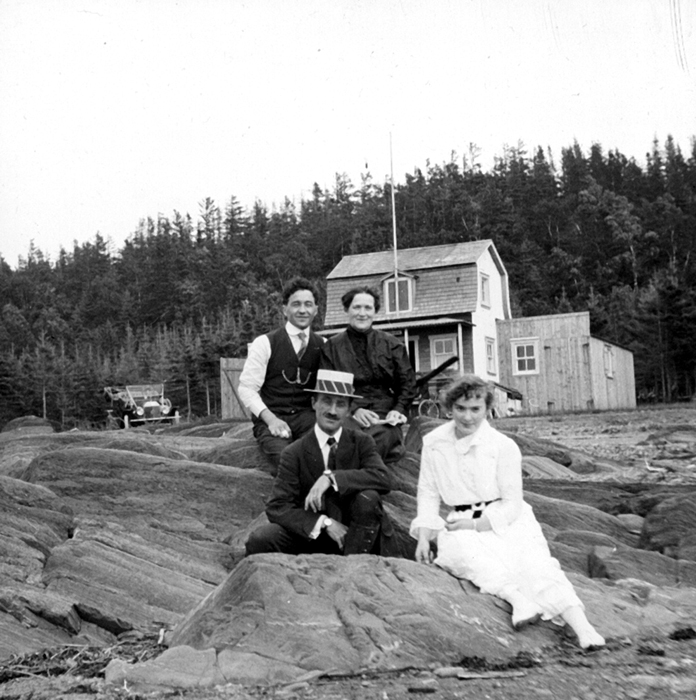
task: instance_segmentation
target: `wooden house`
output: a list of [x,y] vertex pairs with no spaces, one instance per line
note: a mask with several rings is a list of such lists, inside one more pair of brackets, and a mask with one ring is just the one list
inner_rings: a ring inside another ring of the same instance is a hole
[[[398,335],[406,345],[416,373],[421,376],[428,374],[455,356],[457,362],[430,382],[430,395],[437,396],[438,388],[454,374],[474,373],[496,384],[500,413],[522,410],[533,413],[551,410],[628,407],[635,406],[632,356],[628,351],[589,337],[589,314],[578,314],[538,317],[535,325],[517,325],[534,319],[511,319],[507,273],[492,240],[476,241],[398,250],[396,257],[392,251],[345,256],[327,276],[327,306],[323,334],[329,336],[345,328],[347,317],[341,305],[341,296],[352,287],[366,285],[376,288],[381,293],[382,305],[374,320],[374,327]],[[538,370],[521,373],[511,353],[523,352],[517,348],[537,348],[544,353],[547,345],[558,349],[554,352],[538,357]],[[608,375],[597,375],[600,351],[614,358],[615,381],[610,382]],[[586,364],[577,365],[569,354],[576,344],[589,350],[579,352]],[[556,340],[557,328],[568,329],[565,345]],[[519,337],[537,339],[529,346],[512,344]],[[518,336],[523,329],[529,336]],[[574,384],[568,393],[568,383]]]

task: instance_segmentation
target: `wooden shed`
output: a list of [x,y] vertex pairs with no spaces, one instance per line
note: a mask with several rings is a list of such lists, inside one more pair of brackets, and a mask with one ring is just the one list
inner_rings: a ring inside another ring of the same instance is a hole
[[522,407],[525,413],[537,413],[636,408],[633,354],[628,350],[591,336],[589,311],[563,314],[498,320],[498,342],[501,382],[519,391],[524,397]]
[[245,362],[245,359],[233,358],[220,358],[221,396],[221,416],[223,420],[234,419],[251,419],[251,415],[247,408],[242,404],[238,394],[239,378]]

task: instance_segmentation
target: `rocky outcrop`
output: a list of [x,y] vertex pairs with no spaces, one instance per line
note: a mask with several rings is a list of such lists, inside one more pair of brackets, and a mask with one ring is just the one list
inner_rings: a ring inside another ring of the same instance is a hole
[[[226,576],[233,562],[225,538],[260,514],[271,483],[270,477],[258,471],[193,462],[143,435],[124,433],[123,437],[101,436],[87,444],[101,444],[107,447],[84,447],[85,441],[58,444],[54,450],[44,449],[17,474],[21,479],[0,475],[0,544],[3,548],[0,576],[0,657],[38,649],[41,629],[47,642],[53,640],[99,643],[125,631],[172,625]],[[17,624],[33,627],[34,634],[22,633]],[[138,451],[120,449],[126,444]]]
[[533,479],[555,479],[574,480],[580,478],[575,472],[547,457],[535,455],[523,456],[522,463],[523,476]]
[[696,493],[696,485],[676,484],[658,484],[629,481],[611,481],[599,482],[583,480],[535,479],[525,479],[524,488],[527,493],[532,492],[572,502],[582,503],[614,515],[637,515],[644,518],[660,503],[667,499]]
[[257,471],[169,458],[121,450],[77,446],[38,456],[18,477],[25,481],[42,484],[59,496],[81,516],[90,516],[126,522],[134,526],[151,525],[165,533],[182,534],[196,540],[219,542],[233,529],[245,524],[262,510],[271,481],[270,477]]
[[55,427],[49,420],[35,416],[26,416],[14,419],[5,424],[0,432],[13,432],[28,435],[35,435],[55,432]]
[[72,431],[68,433],[28,435],[18,432],[12,432],[0,433],[0,475],[18,477],[36,456],[79,443],[86,444],[100,439],[101,433],[95,433]]
[[[175,630],[170,650],[148,667],[111,667],[109,677],[135,679],[158,672],[191,686],[214,678],[264,682],[341,668],[395,668],[415,660],[456,661],[457,655],[510,655],[517,649],[536,650],[557,640],[557,628],[548,622],[521,635],[511,633],[506,605],[441,571],[411,562],[416,543],[407,532],[414,515],[419,459],[415,450],[426,431],[440,423],[428,419],[411,424],[407,437],[408,452],[395,469],[395,490],[384,499],[404,559],[318,557],[309,559],[275,556],[243,559],[247,533],[266,520],[262,510],[273,480],[250,435],[250,424],[211,424],[198,431],[175,426],[151,434],[147,430],[26,434],[16,430],[0,434],[0,658],[62,643],[110,644],[125,631]],[[689,555],[693,486],[632,483],[619,478],[604,480],[608,462],[582,475],[560,446],[527,441],[525,453],[525,491],[555,555],[572,578],[593,617],[609,636],[631,635],[648,623],[667,631],[693,610]],[[670,525],[679,535],[669,534],[658,506],[664,502],[666,510],[681,509]],[[657,551],[638,550],[637,526],[642,526],[643,543]],[[281,633],[285,624],[304,641],[294,642]],[[659,552],[679,553],[679,562]],[[661,544],[675,541],[677,551]]]
[[636,544],[636,539],[616,516],[611,515],[592,507],[579,503],[573,503],[530,492],[525,492],[525,499],[532,507],[537,518],[541,522],[558,530],[583,530],[604,534],[630,546]]
[[588,573],[590,577],[611,579],[615,581],[628,578],[640,579],[657,586],[677,586],[684,585],[696,587],[696,562],[685,560],[677,560],[658,553],[619,545],[599,545],[592,548],[588,556]]
[[659,503],[649,512],[644,521],[640,539],[640,547],[660,552],[679,559],[688,559],[696,561],[696,492],[667,498]]
[[4,476],[0,476],[0,541],[2,545],[2,557],[0,561],[0,585],[7,586],[16,583],[35,583],[40,580],[47,560],[52,550],[68,538],[74,527],[73,511],[54,492],[43,486],[31,484]]
[[[133,665],[113,661],[106,670],[106,682],[142,691],[156,687],[207,687],[228,682],[245,684],[286,683],[314,676],[458,664],[465,659],[484,658],[492,662],[509,663],[521,653],[539,654],[544,646],[558,642],[558,635],[567,632],[548,621],[525,629],[521,634],[512,629],[508,605],[437,568],[401,559],[387,559],[362,555],[346,558],[320,555],[295,557],[275,554],[254,556],[241,562],[226,580],[177,625],[170,640],[170,649],[154,661]],[[677,629],[696,614],[696,590],[677,591],[678,602],[649,584],[627,582],[617,587],[571,576],[593,623],[604,635],[629,636],[656,628]]]

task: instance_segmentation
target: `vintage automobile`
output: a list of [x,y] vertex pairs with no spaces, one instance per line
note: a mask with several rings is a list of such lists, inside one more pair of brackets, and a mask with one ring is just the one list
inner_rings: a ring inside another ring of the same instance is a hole
[[179,412],[172,405],[171,401],[164,396],[164,384],[147,384],[143,385],[127,385],[123,387],[104,387],[105,398],[110,402],[111,406],[108,410],[107,424],[111,427],[122,427],[127,428],[133,425],[168,422],[169,423],[179,423]]

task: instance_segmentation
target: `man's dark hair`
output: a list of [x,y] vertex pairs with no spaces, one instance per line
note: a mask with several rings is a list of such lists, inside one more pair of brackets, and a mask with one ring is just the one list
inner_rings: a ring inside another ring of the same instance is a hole
[[288,303],[290,297],[296,292],[302,290],[307,290],[311,292],[317,305],[319,304],[319,296],[316,288],[310,281],[305,278],[299,277],[295,277],[288,282],[284,287],[282,293],[282,304],[285,305]]
[[380,295],[376,288],[364,285],[362,286],[354,287],[348,291],[342,296],[341,301],[345,312],[347,312],[355,296],[362,293],[367,294],[373,297],[374,301],[375,313],[379,312],[381,305]]

